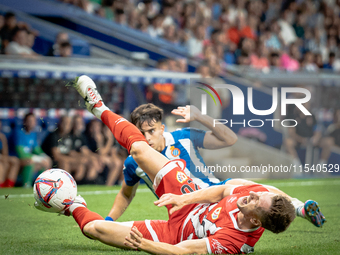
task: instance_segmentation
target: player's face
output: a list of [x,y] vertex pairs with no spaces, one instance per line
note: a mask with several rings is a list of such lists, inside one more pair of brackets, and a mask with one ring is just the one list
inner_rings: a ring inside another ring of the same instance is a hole
[[84,122],[82,118],[80,117],[76,117],[74,120],[73,126],[75,134],[76,133],[81,133],[83,131],[84,127]]
[[25,122],[26,130],[29,132],[35,128],[36,124],[36,118],[34,116],[30,115],[31,116],[28,116]]
[[72,127],[72,119],[69,117],[64,117],[62,120],[61,124],[60,125],[60,129],[61,133],[67,134],[71,131]]
[[165,140],[163,136],[164,129],[164,125],[160,122],[156,122],[154,121],[150,123],[150,126],[146,120],[142,125],[141,124],[140,130],[145,137],[150,146],[154,149],[160,152],[164,149],[165,145]]
[[261,208],[265,210],[269,210],[271,206],[272,202],[272,199],[276,194],[269,192],[253,192],[251,190],[249,196],[240,197],[237,202],[237,205],[241,212],[246,216],[253,216],[253,213],[256,209]]

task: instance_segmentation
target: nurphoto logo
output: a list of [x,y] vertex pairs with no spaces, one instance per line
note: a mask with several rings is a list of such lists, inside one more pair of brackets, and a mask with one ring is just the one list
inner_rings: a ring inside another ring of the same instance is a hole
[[[211,97],[216,106],[217,104],[215,97],[217,97],[222,107],[222,102],[220,97],[216,90],[217,89],[225,89],[229,91],[233,99],[232,109],[233,111],[233,115],[245,115],[245,97],[241,89],[234,85],[226,84],[220,84],[212,86],[206,83],[200,82],[196,82],[204,87],[195,87],[205,92],[201,94],[201,111],[203,115],[207,115],[207,94]],[[287,105],[294,105],[305,115],[313,115],[302,105],[311,99],[311,95],[310,91],[304,88],[288,87],[283,87],[281,90],[281,115],[283,116],[287,115]],[[272,104],[270,109],[263,110],[255,109],[253,102],[253,87],[247,87],[247,105],[250,112],[258,116],[264,116],[269,115],[275,112],[278,106],[279,97],[278,95],[278,87],[272,87]],[[272,123],[273,127],[275,121],[280,121],[280,119],[264,119],[266,120],[258,119],[251,119],[247,121],[248,127],[260,127],[264,125],[265,121]],[[233,122],[226,119],[214,119],[214,126],[218,124],[227,124],[229,121],[231,126],[234,124],[242,124],[246,127],[246,119],[242,122]],[[283,119],[280,124],[284,127],[293,127],[298,124],[296,120],[292,119]],[[287,93],[301,93],[305,97],[297,98],[288,98]]]

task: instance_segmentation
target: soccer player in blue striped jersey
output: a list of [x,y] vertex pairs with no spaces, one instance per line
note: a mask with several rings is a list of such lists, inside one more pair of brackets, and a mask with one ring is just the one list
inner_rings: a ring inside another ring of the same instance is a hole
[[[196,184],[203,188],[215,185],[221,185],[230,179],[220,182],[213,174],[208,172],[202,157],[197,148],[212,149],[219,149],[233,145],[237,140],[236,134],[225,125],[213,125],[213,119],[206,115],[202,115],[200,111],[194,106],[179,107],[173,110],[172,114],[184,117],[176,121],[182,123],[188,123],[192,121],[197,121],[211,130],[207,131],[191,128],[185,128],[177,130],[173,132],[164,132],[164,124],[162,124],[163,113],[162,109],[152,104],[145,104],[136,108],[131,114],[131,120],[134,125],[138,127],[151,147],[164,155],[171,160],[174,159],[182,159],[186,161],[186,174],[192,178]],[[151,181],[145,172],[141,169],[133,158],[130,156],[125,160],[123,169],[124,177],[122,187],[115,200],[113,206],[106,219],[109,220],[117,220],[123,213],[131,202],[134,196],[140,180],[143,179],[151,191],[156,195]],[[198,171],[203,169],[205,171]]]

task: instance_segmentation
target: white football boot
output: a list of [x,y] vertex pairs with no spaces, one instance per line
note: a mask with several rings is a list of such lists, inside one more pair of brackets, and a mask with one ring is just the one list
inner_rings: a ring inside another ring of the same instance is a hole
[[85,75],[83,75],[79,77],[74,81],[74,86],[78,92],[82,97],[85,101],[85,103],[87,110],[93,114],[99,119],[100,119],[101,114],[106,110],[110,110],[106,107],[102,101],[102,98],[97,89],[96,85],[91,78]]

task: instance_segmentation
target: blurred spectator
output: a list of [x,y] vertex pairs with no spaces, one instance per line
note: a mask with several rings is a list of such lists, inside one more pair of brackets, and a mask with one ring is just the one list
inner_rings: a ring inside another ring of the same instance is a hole
[[325,136],[321,141],[322,152],[320,158],[320,162],[318,163],[322,164],[320,165],[327,164],[329,158],[331,154],[331,152],[334,147],[334,146],[340,148],[340,109],[335,109],[334,113],[333,122],[327,129],[325,133]]
[[164,20],[162,25],[165,27],[165,26],[174,25],[175,23],[173,15],[174,16],[173,10],[174,12],[173,3],[170,1],[163,1],[161,12],[164,16]]
[[23,168],[21,173],[24,187],[31,187],[33,180],[33,174],[35,171],[44,170],[51,168],[52,164],[51,158],[46,155],[41,148],[38,142],[37,134],[35,130],[36,126],[36,118],[33,113],[29,113],[25,115],[23,122],[23,128],[16,130],[15,135],[15,146],[16,152],[20,160],[21,165]]
[[227,45],[227,49],[226,47],[224,55],[224,61],[225,59],[226,64],[236,64],[236,59],[235,52],[237,48],[237,45],[234,43],[233,42],[229,42]]
[[[4,27],[5,23],[5,19],[3,15],[0,15],[0,32],[3,27]],[[1,40],[1,36],[0,38]]]
[[155,1],[149,0],[144,0],[140,2],[137,7],[141,14],[146,15],[147,18],[149,19],[153,19],[159,14],[160,8],[159,3]]
[[167,62],[169,70],[174,72],[178,72],[179,70],[178,62],[174,59],[170,58],[171,59],[167,59]]
[[80,181],[84,179],[86,170],[87,159],[83,157],[79,157],[71,156],[73,152],[73,140],[71,135],[72,123],[72,118],[68,116],[64,116],[59,119],[58,128],[47,136],[43,142],[42,148],[46,154],[50,156],[53,160],[53,165],[65,170],[70,173],[72,173],[76,181]]
[[130,28],[135,29],[139,29],[139,20],[141,15],[140,14],[137,10],[132,10],[130,13],[130,15],[127,15],[127,24]]
[[277,21],[273,21],[269,29],[267,28],[264,34],[265,41],[265,45],[272,50],[280,50],[282,49],[283,41],[280,32],[280,26],[279,26]]
[[257,47],[257,52],[250,55],[250,62],[251,66],[257,69],[269,68],[268,54],[268,50],[264,44],[265,43],[259,43]]
[[[160,37],[172,43],[186,47],[190,57],[203,56],[203,60],[214,61],[206,58],[206,54],[202,54],[205,46],[211,43],[215,55],[218,59],[222,73],[228,64],[250,65],[256,68],[267,66],[265,62],[266,54],[269,64],[276,60],[276,53],[281,57],[282,68],[277,65],[269,70],[278,70],[297,71],[301,69],[316,70],[323,67],[321,63],[328,63],[328,57],[330,52],[338,53],[338,43],[340,36],[340,24],[338,15],[340,7],[339,1],[292,1],[272,0],[268,1],[252,0],[232,0],[182,1],[166,0],[162,1],[144,0],[139,1],[97,0],[103,4],[100,8],[86,0],[61,0],[77,6],[91,13],[95,9],[96,14],[123,25],[127,25],[131,28],[139,30],[148,34],[152,37]],[[301,53],[311,52],[315,54],[322,53],[322,62],[319,57],[306,64],[311,58],[311,54],[307,54],[304,60],[297,56],[296,51],[287,50],[293,45],[300,48]],[[243,49],[243,42],[246,38],[254,41],[256,47],[249,51]],[[340,69],[340,62],[336,69],[333,65],[334,72]]]
[[[295,40],[291,42],[294,42],[296,39],[296,35],[299,38],[304,38],[305,36],[305,32],[306,18],[304,14],[302,13],[297,16],[297,19],[293,26],[293,27],[295,31]],[[311,31],[311,29],[308,30]]]
[[67,4],[71,4],[76,6],[80,8],[89,13],[94,13],[94,10],[96,6],[97,5],[87,0],[60,0],[58,1],[63,2]]
[[[318,124],[314,114],[306,116],[303,112],[294,105],[293,107],[287,109],[291,109],[287,114],[287,118],[295,120],[298,124],[294,127],[288,127],[288,135],[284,141],[285,146],[288,153],[294,158],[294,162],[298,167],[301,163],[297,153],[296,149],[301,147],[316,146],[320,143],[321,136],[321,132],[318,130],[317,125]],[[310,101],[304,104],[306,109],[310,111]]]
[[164,16],[160,14],[153,18],[151,23],[148,27],[147,31],[150,36],[155,37],[162,37],[164,32],[162,25],[162,24],[164,20]]
[[179,58],[181,59],[177,59],[177,64],[179,73],[180,72],[188,72],[188,66],[187,59],[185,58]]
[[300,66],[300,62],[299,61],[301,57],[301,54],[298,47],[296,43],[292,43],[294,44],[291,44],[289,50],[289,54],[285,53],[284,52],[281,56],[281,64],[282,68],[288,71],[295,71],[299,70]]
[[70,42],[66,41],[60,44],[59,51],[60,57],[72,57],[73,51],[72,44],[71,46]]
[[115,14],[115,22],[121,25],[126,26],[127,24],[127,20],[126,15],[124,11],[124,9],[116,9]]
[[236,26],[232,27],[228,30],[228,36],[230,40],[231,41],[236,44],[239,44],[241,38],[249,38],[254,39],[256,38],[256,34],[247,23],[246,17],[239,15],[236,20],[237,21]]
[[177,34],[176,29],[174,25],[168,25],[164,27],[164,29],[163,38],[175,44],[179,44],[178,32]]
[[30,44],[29,38],[28,37],[28,33],[26,29],[18,29],[15,33],[13,39],[14,40],[10,42],[5,49],[5,53],[9,55],[18,55],[24,57],[34,57],[39,55],[32,50],[32,49],[33,48],[26,46]]
[[28,31],[27,40],[27,47],[32,48],[33,48],[35,42],[36,36],[32,31]]
[[206,63],[201,63],[201,64],[196,70],[196,72],[200,74],[202,77],[203,78],[211,78],[210,69],[208,64]]
[[48,56],[60,56],[60,45],[65,42],[69,42],[69,36],[68,34],[64,32],[61,32],[56,35],[56,36],[54,44],[52,46],[49,51]]
[[[281,19],[278,20],[278,24],[280,27],[280,36],[283,40],[284,44],[288,46],[289,45],[297,40],[297,36],[295,31],[292,25],[291,12],[289,9],[287,9],[282,12]],[[303,20],[304,19],[301,19],[301,23]],[[302,17],[305,17],[301,15],[299,15]],[[303,35],[300,36],[303,37]]]
[[115,184],[119,179],[122,172],[123,166],[123,162],[124,162],[118,154],[118,147],[113,147],[114,143],[114,138],[111,131],[104,125],[104,127],[101,122],[97,120],[92,120],[88,123],[86,132],[89,139],[89,147],[92,152],[96,153],[98,158],[102,164],[108,168],[107,178],[105,182],[107,186],[111,186]]
[[69,156],[80,159],[85,163],[87,168],[86,181],[94,182],[97,177],[99,172],[103,171],[103,166],[96,154],[91,151],[88,147],[88,141],[84,133],[85,129],[84,119],[79,115],[75,115],[73,118],[72,139],[73,145],[72,149],[69,153]]
[[186,46],[188,51],[188,54],[192,57],[196,57],[203,52],[203,44],[205,37],[205,27],[202,25],[198,25],[197,27],[196,25],[194,36],[193,36],[186,42]]
[[319,53],[318,52],[315,56],[315,63],[319,69],[320,69],[324,68],[324,64],[322,59],[322,55]]
[[270,55],[269,60],[271,68],[271,70],[275,71],[280,70],[282,69],[281,64],[280,56],[278,52],[272,52]]
[[302,61],[302,66],[303,70],[305,70],[309,72],[316,72],[318,71],[318,67],[315,63],[315,55],[311,52],[306,52],[304,56],[303,63]]
[[[174,109],[176,108],[173,104],[175,101],[177,96],[175,91],[175,87],[174,84],[170,83],[156,83],[154,84],[149,86],[148,89],[147,96],[147,100],[162,108],[163,108],[165,113],[168,114]],[[157,68],[164,71],[169,71],[169,65],[168,60],[164,59],[162,59],[158,61]]]
[[320,47],[319,46],[319,42],[314,33],[314,30],[310,28],[308,28],[305,30],[304,37],[304,41],[303,46],[305,51],[318,52]]
[[14,187],[14,186],[16,182],[20,167],[20,162],[18,158],[14,156],[9,156],[8,146],[8,142],[6,137],[4,133],[1,132],[2,128],[2,123],[0,119],[0,188],[10,187]]
[[330,52],[328,60],[328,63],[324,64],[323,67],[324,69],[333,70],[334,67],[333,67],[335,60],[335,58],[336,56],[334,52]]
[[17,22],[16,18],[14,13],[10,12],[7,12],[4,17],[4,27],[3,25],[0,31],[1,45],[1,51],[0,53],[3,54],[5,53],[5,49],[10,42],[12,41],[17,29],[18,29]]

